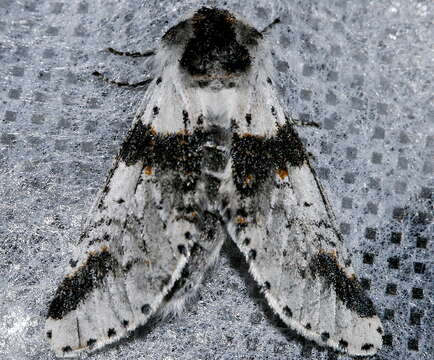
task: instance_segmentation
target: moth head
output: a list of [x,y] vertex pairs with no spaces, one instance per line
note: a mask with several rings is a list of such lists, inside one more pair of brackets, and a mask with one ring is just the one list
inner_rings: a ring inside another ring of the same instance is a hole
[[233,14],[226,10],[215,8],[202,7],[190,17],[168,30],[162,39],[164,45],[169,48],[176,48],[180,50],[181,57],[179,63],[181,68],[193,77],[204,78],[225,78],[247,73],[252,63],[253,52],[262,38],[262,34],[258,30],[236,18]]

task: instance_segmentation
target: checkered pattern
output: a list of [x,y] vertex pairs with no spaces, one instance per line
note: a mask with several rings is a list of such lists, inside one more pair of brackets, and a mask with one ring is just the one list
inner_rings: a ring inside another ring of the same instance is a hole
[[[334,208],[356,271],[377,307],[385,328],[384,347],[374,359],[428,359],[433,352],[432,311],[432,218],[433,158],[434,153],[431,44],[434,36],[431,22],[434,12],[432,2],[420,0],[397,1],[322,0],[302,1],[276,0],[270,8],[269,1],[234,0],[225,2],[207,1],[207,5],[218,4],[242,15],[259,29],[278,17],[282,20],[269,38],[274,46],[272,55],[279,75],[278,87],[285,107],[296,118],[321,122],[321,129],[299,128],[300,135],[314,158],[313,162]],[[41,335],[47,304],[59,282],[83,221],[143,95],[142,91],[115,88],[91,77],[91,71],[98,70],[117,80],[135,82],[146,77],[149,64],[141,59],[119,58],[101,50],[109,46],[123,50],[141,51],[155,46],[159,38],[184,12],[201,6],[205,1],[145,0],[102,1],[0,0],[0,7],[0,252],[0,351],[2,359],[55,359]],[[221,260],[194,303],[179,317],[139,331],[135,338],[96,354],[92,359],[349,359],[307,342],[284,327],[266,305],[251,279],[245,275],[246,265],[228,243]]]

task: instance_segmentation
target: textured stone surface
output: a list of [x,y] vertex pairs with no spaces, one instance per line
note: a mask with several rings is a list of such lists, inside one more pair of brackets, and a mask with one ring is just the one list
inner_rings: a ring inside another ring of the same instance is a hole
[[[301,119],[319,121],[322,129],[304,128],[299,129],[334,208],[355,268],[378,310],[385,326],[385,346],[375,359],[428,359],[433,350],[429,323],[434,311],[429,306],[433,293],[430,253],[432,249],[432,204],[434,143],[432,91],[433,87],[432,41],[434,34],[431,22],[434,15],[432,2],[422,0],[365,2],[357,0],[274,1],[232,0],[217,4],[242,15],[259,29],[278,17],[283,21],[269,36],[274,48],[274,61],[279,73],[279,90],[288,112]],[[59,283],[80,228],[143,95],[140,90],[119,89],[91,77],[91,71],[98,70],[117,80],[135,82],[146,77],[148,65],[144,60],[117,57],[101,51],[108,46],[123,50],[138,51],[154,47],[165,30],[178,21],[179,15],[205,4],[214,5],[215,1],[131,0],[109,1],[0,0],[0,354],[2,359],[54,359],[42,334],[47,305]],[[93,359],[345,359],[349,358],[305,342],[286,329],[282,329],[245,272],[245,267],[232,247],[226,246],[221,259],[195,302],[178,318],[161,322],[126,341],[93,355]]]

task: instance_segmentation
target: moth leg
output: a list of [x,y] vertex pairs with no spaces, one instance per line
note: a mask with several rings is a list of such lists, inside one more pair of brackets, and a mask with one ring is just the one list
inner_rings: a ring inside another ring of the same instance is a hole
[[280,23],[282,21],[278,18],[277,18],[273,20],[273,22],[266,26],[261,32],[261,34],[266,34],[270,32],[274,27],[275,25]]
[[106,50],[115,55],[121,56],[134,57],[148,57],[152,56],[156,54],[156,50],[153,49],[147,50],[141,53],[139,52],[124,52],[116,50],[110,47],[106,49]]
[[285,118],[295,126],[308,126],[312,127],[321,128],[321,125],[318,123],[314,121],[305,121],[292,118],[290,115],[285,112]]
[[221,225],[221,220],[219,216],[206,211],[199,215],[196,224],[196,228],[198,229],[199,237],[190,250],[190,256],[179,278],[175,283],[173,287],[164,298],[165,302],[161,309],[163,315],[171,313],[177,314],[183,309],[185,304],[190,298],[196,294],[199,287],[203,280],[207,270],[213,266],[220,252],[223,243],[225,239],[225,234]]
[[114,80],[108,78],[101,73],[97,71],[95,71],[91,74],[93,75],[100,78],[104,81],[118,86],[121,87],[129,87],[134,88],[142,86],[145,86],[152,82],[153,78],[148,78],[140,82],[131,84],[132,83],[122,82],[118,82]]

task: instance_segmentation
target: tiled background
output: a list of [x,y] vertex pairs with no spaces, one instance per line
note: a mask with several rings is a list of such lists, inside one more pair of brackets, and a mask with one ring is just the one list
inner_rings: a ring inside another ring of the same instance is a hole
[[[385,326],[384,348],[374,359],[428,359],[433,352],[432,310],[432,204],[434,140],[432,22],[434,11],[432,1],[410,0],[361,1],[357,0],[273,1],[235,0],[217,3],[242,15],[258,28],[262,28],[278,16],[283,21],[271,35],[282,100],[288,111],[296,117],[321,122],[321,129],[303,128],[298,130],[315,158],[314,162],[335,211],[355,268],[377,307]],[[150,62],[116,57],[103,51],[106,46],[135,51],[155,47],[159,38],[183,14],[204,4],[214,5],[218,2],[161,0],[26,1],[0,0],[0,354],[2,359],[54,359],[42,335],[46,307],[59,282],[84,218],[138,107],[143,91],[121,89],[101,82],[90,75],[96,69],[117,80],[136,82],[146,77]],[[179,318],[161,322],[126,341],[93,355],[95,359],[349,359],[303,341],[276,321],[249,277],[245,276],[245,266],[228,244],[212,275],[205,283],[198,299]]]

